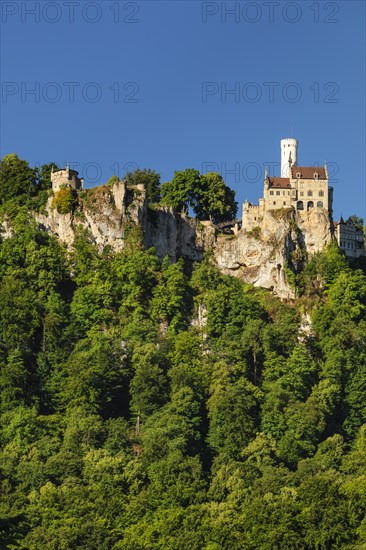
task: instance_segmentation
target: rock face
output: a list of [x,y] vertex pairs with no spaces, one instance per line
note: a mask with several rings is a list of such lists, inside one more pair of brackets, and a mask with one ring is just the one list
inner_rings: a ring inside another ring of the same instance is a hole
[[[272,290],[282,298],[294,298],[294,292],[287,277],[302,264],[308,256],[322,250],[331,239],[331,225],[327,212],[322,209],[296,213],[290,209],[265,212],[259,226],[249,230],[244,228],[234,234],[222,234],[209,222],[202,222],[177,214],[170,208],[152,209],[148,207],[145,189],[141,186],[129,187],[123,182],[117,182],[110,186],[104,186],[84,191],[79,193],[78,206],[74,214],[60,214],[53,206],[53,197],[49,198],[45,213],[35,215],[40,227],[54,234],[63,242],[70,246],[74,239],[77,227],[81,226],[89,231],[99,249],[109,246],[117,252],[123,249],[125,242],[125,230],[132,223],[142,227],[145,248],[154,247],[160,260],[167,256],[174,262],[181,256],[190,261],[202,261],[204,252],[209,250],[213,252],[217,265],[224,273],[238,277],[246,282]],[[11,233],[9,222],[3,221],[2,236],[7,238]]]
[[290,269],[296,268],[309,256],[323,249],[331,239],[331,225],[328,215],[325,210],[296,213],[291,209],[265,212],[260,226],[256,227],[250,231],[243,229],[235,236],[220,236],[217,240],[215,248],[215,255],[218,266],[223,272],[239,277],[249,283],[272,290],[282,298],[294,298],[294,292],[289,283],[287,275]]
[[[36,219],[42,228],[54,234],[62,241],[69,245],[74,241],[76,226],[81,226],[90,231],[96,245],[101,249],[110,244],[114,250],[120,251],[124,245],[122,222],[125,215],[126,205],[126,186],[121,182],[117,182],[110,188],[106,186],[96,188],[79,195],[79,207],[74,214],[60,214],[52,205],[54,197],[50,197],[46,206],[46,214],[36,214]],[[138,219],[139,213],[131,210],[131,215]],[[134,205],[138,210],[138,202],[137,198]]]
[[148,208],[145,189],[138,186],[129,188],[122,182],[118,182],[111,187],[105,186],[86,191],[80,194],[78,208],[74,214],[60,214],[52,205],[54,197],[49,197],[45,214],[37,214],[36,219],[42,228],[54,234],[70,247],[74,239],[76,229],[79,225],[89,231],[100,250],[109,244],[116,252],[123,249],[125,241],[125,230],[129,223],[138,224],[143,230],[145,248],[154,247],[160,260],[167,256],[175,262],[180,256],[195,262],[202,260],[204,251],[213,248],[215,243],[215,229],[210,222],[200,222],[194,219],[176,214],[171,208],[163,207],[156,210]]

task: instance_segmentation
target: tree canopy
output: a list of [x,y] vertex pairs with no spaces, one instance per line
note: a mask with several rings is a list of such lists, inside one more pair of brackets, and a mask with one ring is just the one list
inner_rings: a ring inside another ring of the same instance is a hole
[[[225,550],[354,549],[366,546],[366,403],[366,272],[350,267],[334,244],[315,256],[303,271],[302,296],[291,302],[282,302],[269,292],[220,273],[208,255],[202,262],[159,260],[154,249],[144,249],[138,227],[131,228],[122,252],[98,251],[86,229],[78,228],[73,245],[68,250],[54,237],[39,228],[26,206],[34,185],[48,189],[48,167],[36,177],[26,163],[12,158],[2,181],[9,194],[2,207],[13,210],[13,235],[0,241],[0,547],[9,550],[95,549],[100,550]],[[175,183],[193,182],[223,187],[218,175],[178,174]],[[22,172],[11,195],[11,171],[17,163]],[[222,216],[221,206],[210,202],[205,215]],[[311,333],[305,336],[302,327],[305,313],[311,317]],[[16,211],[12,202],[21,196],[23,203]],[[191,204],[182,194],[178,206]]]
[[187,170],[175,172],[174,176],[171,182],[167,182],[162,185],[162,203],[181,211],[185,215],[190,207],[199,220],[207,220],[209,219],[215,223],[231,220],[235,218],[237,211],[237,204],[235,200],[235,192],[228,187],[219,173],[210,172],[202,175],[195,169],[187,169]]

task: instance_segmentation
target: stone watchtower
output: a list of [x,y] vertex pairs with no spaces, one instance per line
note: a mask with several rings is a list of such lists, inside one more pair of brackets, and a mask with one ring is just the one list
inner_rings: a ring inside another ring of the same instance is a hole
[[67,187],[78,190],[79,189],[83,189],[84,185],[84,179],[78,177],[78,171],[70,169],[68,166],[64,169],[55,170],[51,172],[51,176],[52,188],[53,192],[59,191],[63,187]]

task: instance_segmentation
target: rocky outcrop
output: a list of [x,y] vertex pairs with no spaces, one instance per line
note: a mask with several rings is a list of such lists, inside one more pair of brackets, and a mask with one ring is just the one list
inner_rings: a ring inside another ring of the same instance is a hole
[[[79,192],[78,206],[73,214],[60,214],[53,206],[53,197],[49,198],[45,213],[36,215],[36,219],[42,228],[52,233],[69,246],[73,243],[78,225],[87,229],[100,250],[107,246],[116,251],[122,250],[125,244],[125,230],[131,223],[139,225],[142,229],[145,248],[154,247],[160,260],[167,256],[175,262],[180,256],[190,261],[201,261],[206,250],[212,251],[218,267],[226,274],[232,275],[254,285],[270,289],[282,298],[294,298],[294,291],[290,283],[292,273],[301,268],[307,257],[324,248],[331,238],[331,223],[325,210],[314,210],[296,213],[290,209],[264,212],[258,226],[250,230],[244,228],[231,234],[225,234],[218,230],[209,222],[203,222],[175,213],[171,208],[163,207],[152,209],[148,207],[145,189],[141,186],[128,187],[124,182],[117,182],[110,186],[102,186],[97,188]],[[3,238],[11,235],[11,227],[8,221],[4,221],[2,230]]]
[[215,235],[216,233],[214,226],[209,222],[199,222],[198,220],[176,214],[171,208],[165,208],[157,210],[149,210],[146,219],[146,224],[144,228],[145,242],[146,247],[155,247],[160,258],[167,256],[173,261],[176,261],[180,256],[191,261],[199,261],[203,259],[204,252],[214,248],[216,239]]
[[217,240],[215,248],[215,257],[219,268],[225,273],[236,276],[249,283],[272,290],[282,298],[294,298],[294,291],[290,283],[290,273],[300,268],[308,257],[316,252],[321,251],[331,239],[331,226],[329,218],[325,211],[313,211],[296,213],[291,209],[264,212],[261,224],[250,231],[243,229],[235,236],[220,236]]
[[312,209],[308,211],[298,211],[296,218],[296,223],[303,237],[305,247],[308,254],[309,255],[322,251],[326,245],[330,242],[332,236],[330,219],[327,211],[323,209]]
[[[82,227],[90,232],[96,245],[101,249],[110,244],[115,251],[123,250],[124,244],[124,236],[123,221],[128,219],[141,224],[143,215],[141,211],[145,211],[145,194],[141,197],[131,191],[129,196],[129,191],[123,182],[117,182],[111,187],[103,186],[79,193],[77,210],[73,213],[61,214],[53,207],[53,196],[48,199],[45,214],[36,214],[36,219],[42,228],[54,234],[63,242],[70,246],[74,239],[77,226]],[[127,215],[128,199],[132,205]]]
[[81,226],[90,232],[95,243],[101,250],[108,245],[116,251],[122,250],[125,242],[125,229],[131,223],[139,225],[143,230],[145,248],[154,247],[160,260],[167,256],[175,262],[180,256],[192,261],[202,261],[204,251],[213,248],[215,244],[215,227],[209,222],[203,222],[177,214],[171,208],[163,207],[155,210],[148,207],[144,188],[138,186],[129,188],[122,182],[117,182],[112,187],[104,186],[87,191],[79,194],[79,206],[73,214],[60,214],[53,206],[53,197],[49,197],[45,214],[36,214],[36,219],[42,228],[54,234],[69,246],[73,243],[77,227]]
[[295,295],[286,278],[285,267],[292,250],[296,249],[297,236],[291,228],[287,219],[275,219],[270,213],[266,211],[261,225],[250,231],[243,229],[234,237],[221,236],[218,240],[215,250],[215,255],[218,266],[224,273],[236,276],[249,283],[270,289],[274,291],[283,298],[291,298]]

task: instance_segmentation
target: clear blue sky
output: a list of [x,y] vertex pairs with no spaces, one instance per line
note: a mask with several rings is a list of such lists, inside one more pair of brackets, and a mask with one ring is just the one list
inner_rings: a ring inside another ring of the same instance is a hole
[[[264,164],[279,162],[279,142],[282,137],[296,137],[299,141],[299,163],[305,165],[328,162],[335,190],[335,217],[354,213],[365,217],[365,1],[331,2],[265,2],[135,1],[9,2],[2,0],[2,89],[1,156],[14,152],[31,163],[79,163],[79,170],[90,185],[102,184],[118,169],[119,176],[133,166],[152,168],[160,172],[163,182],[172,178],[174,170],[194,167],[202,171],[218,169],[237,192],[237,200],[255,200],[262,194]],[[279,168],[270,170],[273,175],[279,175]],[[27,93],[33,88],[37,94]],[[224,93],[235,89],[235,94]]]

